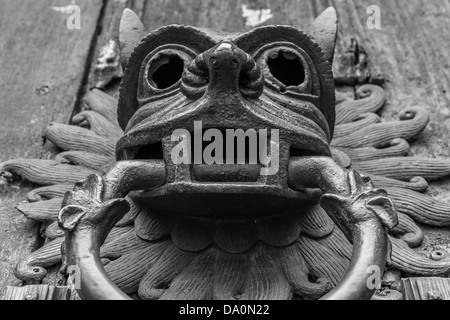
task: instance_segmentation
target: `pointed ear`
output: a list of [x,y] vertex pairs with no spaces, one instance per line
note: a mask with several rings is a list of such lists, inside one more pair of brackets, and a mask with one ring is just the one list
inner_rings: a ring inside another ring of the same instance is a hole
[[124,67],[127,63],[130,56],[133,50],[139,42],[145,35],[145,29],[143,24],[137,15],[131,10],[127,8],[123,12],[120,24],[119,36],[119,40],[121,55],[121,62]]
[[331,63],[333,62],[334,52],[336,42],[338,25],[337,24],[337,13],[333,7],[329,7],[315,20],[309,30],[309,34],[313,36],[316,41],[322,49],[328,61]]

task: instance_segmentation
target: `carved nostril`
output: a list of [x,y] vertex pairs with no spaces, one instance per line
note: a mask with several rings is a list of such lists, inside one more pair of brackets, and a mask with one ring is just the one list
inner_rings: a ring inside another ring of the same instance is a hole
[[210,65],[215,68],[219,67],[220,63],[218,59],[215,57],[211,57],[209,60]]
[[211,68],[216,69],[220,68],[236,70],[240,65],[239,63],[239,59],[228,52],[224,53],[220,52],[222,53],[216,54],[214,55],[209,58],[209,64]]
[[204,95],[207,89],[214,90],[220,88],[219,92],[236,91],[237,88],[243,96],[251,98],[257,98],[263,93],[264,85],[264,77],[259,67],[251,56],[235,46],[231,43],[226,42],[201,54],[195,59],[191,63],[184,71],[182,76],[181,91],[185,96],[191,99],[198,99]]

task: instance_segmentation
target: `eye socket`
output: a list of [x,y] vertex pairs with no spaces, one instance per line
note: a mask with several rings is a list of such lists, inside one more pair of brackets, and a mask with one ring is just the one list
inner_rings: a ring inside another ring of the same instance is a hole
[[254,54],[254,58],[257,62],[263,72],[267,89],[283,94],[297,94],[316,95],[318,92],[318,81],[312,59],[303,49],[292,43],[286,42],[277,42],[263,46]]
[[184,68],[184,61],[176,54],[164,53],[159,55],[155,60],[151,61],[147,76],[149,83],[155,88],[160,90],[169,88],[178,82],[181,78]]
[[292,86],[298,86],[305,82],[306,77],[305,70],[302,62],[299,57],[295,54],[291,52],[281,50],[277,52],[273,52],[268,56],[267,60],[267,64],[270,71],[272,75],[284,85],[287,87]]

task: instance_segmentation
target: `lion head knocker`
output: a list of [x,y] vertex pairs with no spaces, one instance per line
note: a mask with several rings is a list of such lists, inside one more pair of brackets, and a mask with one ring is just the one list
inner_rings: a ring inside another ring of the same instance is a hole
[[[334,162],[330,148],[335,122],[335,90],[331,67],[337,28],[335,11],[329,8],[315,22],[307,34],[290,26],[264,26],[239,35],[178,25],[164,27],[145,35],[142,24],[132,11],[126,10],[122,19],[120,40],[125,71],[121,86],[118,108],[118,121],[124,132],[116,147],[116,164],[102,177],[93,174],[75,186],[74,190],[66,195],[58,221],[66,233],[65,250],[66,266],[77,265],[81,272],[81,297],[95,299],[128,298],[130,288],[109,278],[102,267],[100,247],[114,226],[130,209],[126,196],[142,211],[134,222],[136,245],[143,256],[152,256],[142,274],[138,290],[140,298],[253,299],[290,299],[295,294],[304,298],[369,299],[376,288],[367,286],[371,266],[383,269],[389,252],[386,228],[395,228],[397,218],[391,202],[384,191],[373,188],[370,180],[353,171],[347,172]],[[352,262],[344,278],[338,282],[317,278],[312,282],[303,257],[308,255],[308,240],[300,240],[300,233],[327,218],[319,202],[354,245]],[[245,134],[245,151],[266,149],[266,156],[252,162],[222,139],[235,139],[236,129]],[[207,140],[216,145],[213,164],[199,158],[208,148]],[[173,161],[174,150],[186,160],[182,162]],[[188,151],[178,148],[182,139],[188,141]],[[164,227],[170,229],[169,238],[158,235]],[[264,283],[263,289],[255,287],[255,282]],[[184,132],[176,138],[174,132]]]
[[[42,186],[30,192],[27,202],[17,207],[28,217],[42,222],[41,234],[47,239],[44,245],[17,264],[15,275],[23,281],[40,281],[46,277],[48,267],[62,263],[61,278],[66,283],[67,275],[76,271],[80,277],[79,296],[88,299],[177,299],[370,299],[378,287],[384,270],[416,276],[447,276],[450,272],[450,262],[433,250],[429,258],[413,250],[423,243],[424,233],[416,222],[437,227],[450,226],[449,205],[424,194],[430,180],[450,176],[450,162],[410,156],[408,140],[421,134],[430,117],[424,107],[410,106],[399,114],[400,121],[381,122],[378,113],[386,99],[382,87],[366,84],[355,89],[356,100],[336,99],[331,65],[337,33],[337,13],[330,7],[305,32],[289,26],[262,26],[245,33],[230,33],[186,26],[172,25],[147,33],[138,17],[130,9],[123,13],[119,40],[124,71],[118,100],[95,88],[86,95],[84,109],[72,118],[71,125],[51,123],[44,136],[62,150],[53,160],[20,159],[0,163],[0,180],[9,177],[1,172],[11,172]],[[383,280],[382,288],[398,290]]]

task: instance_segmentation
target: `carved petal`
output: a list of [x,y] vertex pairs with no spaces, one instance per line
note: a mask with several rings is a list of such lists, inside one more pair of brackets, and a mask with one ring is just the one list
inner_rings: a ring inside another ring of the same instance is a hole
[[171,232],[172,241],[178,248],[184,251],[193,252],[198,252],[202,251],[212,244],[213,241],[211,231],[211,226],[206,225],[191,219],[179,219],[175,224]]
[[123,134],[123,132],[116,122],[112,122],[104,116],[98,112],[94,111],[86,110],[88,111],[83,111],[74,116],[72,119],[73,124],[82,126],[87,125],[90,130],[101,136],[106,137],[116,137],[118,140]]
[[127,230],[125,233],[112,237],[109,234],[110,241],[102,246],[100,252],[102,258],[117,259],[124,255],[147,248],[148,247],[153,245],[137,237],[135,233],[133,228],[115,228],[118,229],[123,229]]
[[241,254],[229,254],[218,252],[214,268],[214,300],[236,300],[240,299],[242,294],[244,291],[245,284],[250,274],[251,262],[251,253]]
[[433,226],[443,227],[450,226],[450,205],[446,203],[425,195],[409,190],[397,188],[387,188],[388,195],[392,200],[397,211],[406,214],[418,222]]
[[147,300],[155,300],[160,298],[171,284],[174,278],[178,276],[191,262],[194,258],[195,254],[182,251],[172,245],[166,250],[158,260],[148,271],[140,283],[138,292],[140,297]]
[[352,257],[353,247],[342,231],[338,228],[335,228],[333,232],[328,236],[318,240],[317,239],[318,243],[326,247],[344,259],[350,261]]
[[31,254],[25,259],[19,262],[14,271],[14,275],[19,279],[25,281],[40,281],[47,275],[47,271],[43,268],[51,266],[61,261],[61,246],[65,238],[57,238],[42,247]]
[[14,173],[31,182],[41,185],[68,184],[73,184],[85,178],[85,177],[98,172],[93,170],[78,166],[69,165],[65,164],[61,164],[53,160],[23,159],[17,159],[13,160],[10,160],[0,164],[0,171],[8,171]]
[[22,213],[29,219],[43,222],[46,221],[51,222],[56,220],[61,209],[62,201],[63,203],[63,198],[57,198],[49,200],[22,204],[16,208]]
[[117,107],[118,103],[117,99],[98,89],[93,89],[85,96],[84,101],[88,109],[95,111],[101,114],[106,117],[106,118],[117,126],[118,126],[117,117]]
[[116,138],[109,139],[98,135],[92,131],[81,127],[56,123],[53,123],[48,126],[45,134],[48,139],[62,149],[66,151],[81,151],[102,154],[108,156],[113,156],[115,153]]
[[336,125],[338,125],[352,122],[360,118],[364,114],[370,112],[376,112],[381,109],[386,101],[386,94],[382,87],[370,84],[366,84],[357,89],[357,94],[358,100],[348,100],[341,103],[336,106]]
[[364,128],[342,137],[333,140],[331,145],[348,148],[357,148],[367,146],[372,146],[385,145],[394,139],[400,138],[403,139],[409,139],[418,136],[426,127],[429,121],[429,112],[422,107],[408,107],[401,112],[400,119],[402,121],[396,121],[372,124],[367,126]]
[[357,170],[394,179],[405,180],[409,180],[415,177],[420,176],[426,179],[432,180],[436,180],[450,175],[450,161],[441,159],[437,159],[416,157],[398,157],[396,158],[390,158],[360,162],[355,162],[353,167]]
[[167,215],[161,215],[154,212],[143,206],[142,205],[140,212],[137,216],[135,222],[135,229],[136,233],[140,238],[145,240],[152,241],[158,240],[169,235],[172,229],[173,223],[174,223],[173,218]]
[[391,237],[390,238],[392,245],[392,265],[396,268],[413,275],[418,276],[422,276],[435,277],[439,276],[448,277],[450,273],[450,262],[445,260],[439,261],[434,261],[418,254],[418,253],[411,249],[401,240]]
[[252,260],[250,274],[242,294],[242,299],[249,300],[290,300],[293,294],[291,288],[282,271],[277,266],[272,256],[268,255],[269,248],[262,246],[256,249]]
[[300,251],[298,242],[285,248],[274,249],[270,251],[274,260],[283,272],[287,280],[292,287],[295,294],[301,298],[308,299],[318,299],[331,290],[331,283],[325,279],[320,279],[315,283],[310,282],[308,278],[309,274],[307,265]]
[[115,160],[113,156],[107,156],[99,154],[87,152],[79,151],[67,151],[58,154],[55,158],[55,160],[61,163],[70,163],[93,169],[101,172],[105,172],[109,165],[113,164]]
[[36,202],[49,199],[58,198],[63,198],[66,192],[74,190],[73,189],[73,184],[67,184],[65,185],[58,185],[48,186],[37,188],[31,191],[27,194],[27,199],[30,203],[32,202]]
[[219,222],[216,228],[214,236],[214,241],[217,246],[222,250],[229,253],[234,254],[242,253],[248,250],[256,244],[258,240],[258,231],[256,223],[253,221],[247,221],[243,222]]
[[289,245],[296,241],[300,235],[301,228],[294,218],[290,217],[274,217],[276,218],[271,218],[258,221],[259,236],[260,240],[267,244],[271,246],[277,247],[281,247]]
[[123,291],[128,294],[136,292],[140,282],[147,271],[155,263],[170,244],[170,241],[149,245],[147,248],[139,250],[134,250],[128,254],[124,255],[118,259],[111,262],[105,266],[105,271],[113,282]]
[[216,254],[215,249],[211,248],[211,249],[202,254],[198,255],[183,272],[176,277],[170,286],[161,297],[161,300],[209,300],[212,298],[212,294],[214,269],[214,263]]
[[302,232],[314,239],[319,239],[327,236],[333,231],[335,227],[334,223],[325,211],[319,205],[311,207],[308,211],[299,215],[298,219]]
[[306,237],[301,237],[299,248],[307,263],[311,274],[320,278],[327,278],[336,286],[343,278],[349,266],[349,261],[342,258],[327,248],[317,242]]

